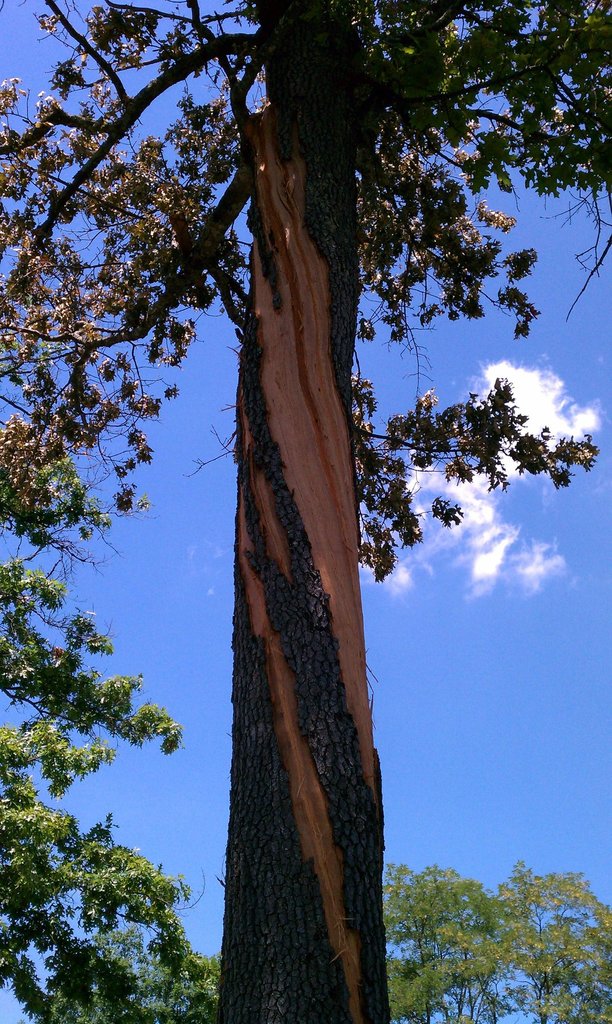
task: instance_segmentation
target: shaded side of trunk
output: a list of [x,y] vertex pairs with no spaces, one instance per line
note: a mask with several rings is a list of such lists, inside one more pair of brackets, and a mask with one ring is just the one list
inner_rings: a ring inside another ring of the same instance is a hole
[[349,110],[340,82],[338,53],[321,54],[312,44],[313,26],[296,29],[267,72],[271,103],[249,128],[257,184],[253,215],[252,313],[244,331],[238,398],[238,505],[237,524],[233,754],[220,1017],[221,1024],[386,1024],[388,1018],[381,902],[382,828],[377,762],[372,740],[358,574],[358,540],[350,430],[350,382],[357,300],[354,169]]

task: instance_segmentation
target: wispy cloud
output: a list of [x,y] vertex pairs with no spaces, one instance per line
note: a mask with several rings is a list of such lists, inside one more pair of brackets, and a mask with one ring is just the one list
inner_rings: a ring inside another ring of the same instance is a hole
[[406,563],[406,561],[400,561],[392,575],[389,578],[387,584],[388,589],[392,595],[397,596],[404,593],[409,590],[414,586],[413,574]]
[[[425,532],[425,540],[419,549],[402,559],[386,585],[394,596],[404,593],[413,586],[414,573],[420,568],[434,572],[441,563],[454,565],[467,573],[467,591],[473,597],[487,595],[500,581],[519,589],[527,595],[535,594],[551,579],[568,571],[565,559],[556,549],[555,542],[523,537],[520,526],[507,520],[504,515],[504,497],[497,492],[489,492],[485,481],[476,479],[472,484],[447,483],[444,479],[428,478],[421,488],[421,495],[425,498],[435,493],[444,495],[462,507],[464,515],[461,525],[450,530],[429,522]],[[520,411],[529,416],[528,428],[534,432],[546,427],[557,437],[566,436],[580,437],[585,433],[594,433],[601,426],[601,412],[597,403],[581,406],[568,395],[564,382],[552,370],[515,366],[507,360],[483,367],[479,378],[471,384],[471,390],[482,394],[488,392],[498,377],[509,379],[514,386],[515,398]],[[526,480],[510,469],[513,488]]]
[[520,581],[523,588],[528,594],[537,593],[548,578],[565,573],[567,567],[565,560],[562,555],[558,554],[553,546],[544,542],[532,541],[530,545],[514,555],[511,561],[513,572]]
[[488,492],[485,481],[477,481],[471,485],[465,484],[458,488],[445,484],[446,492],[462,505],[464,513],[463,523],[454,531],[437,531],[441,545],[455,553],[454,563],[468,572],[468,593],[474,597],[486,595],[500,582],[520,588],[525,594],[534,594],[541,589],[545,581],[566,571],[566,562],[562,555],[558,554],[553,543],[522,538],[520,526],[504,518],[504,496],[498,493]]
[[516,401],[520,411],[529,417],[529,430],[539,430],[546,427],[557,437],[579,436],[596,431],[601,425],[601,410],[597,402],[582,406],[575,402],[567,392],[565,382],[550,369],[517,366],[506,360],[484,366],[480,376],[475,382],[475,389],[481,393],[490,390],[497,378],[506,378],[512,383]]
[[207,593],[208,597],[214,595],[214,583],[226,569],[226,559],[230,552],[218,544],[204,538],[196,543],[189,544],[185,550],[185,565],[186,575],[190,578],[205,579],[211,583]]

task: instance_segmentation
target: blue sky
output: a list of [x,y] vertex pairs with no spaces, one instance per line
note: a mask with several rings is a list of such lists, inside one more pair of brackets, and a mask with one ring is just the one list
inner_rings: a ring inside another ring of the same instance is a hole
[[[404,555],[394,576],[381,586],[362,574],[367,648],[372,679],[376,743],[382,760],[388,862],[404,862],[417,871],[434,862],[496,886],[520,858],[536,871],[583,871],[599,898],[612,903],[610,629],[612,460],[609,275],[594,280],[568,320],[566,315],[585,278],[573,254],[588,245],[592,228],[580,221],[563,226],[566,201],[551,204],[523,195],[504,198],[504,208],[519,217],[511,246],[533,245],[540,254],[529,292],[541,312],[528,340],[513,341],[511,320],[495,313],[478,323],[442,324],[424,338],[432,380],[443,403],[457,401],[498,374],[513,379],[526,412],[559,432],[591,432],[603,451],[594,470],[560,493],[541,480],[515,479],[507,493],[491,496],[478,487],[465,494],[466,524],[453,533],[427,529],[423,546]],[[153,505],[149,515],[116,523],[102,565],[79,575],[80,606],[97,612],[99,626],[110,629],[117,649],[107,671],[144,674],[147,698],[163,703],[185,727],[185,748],[167,759],[154,748],[121,751],[115,764],[72,790],[66,803],[88,825],[112,811],[119,841],[137,848],[172,874],[183,874],[201,898],[184,920],[195,948],[210,954],[220,947],[229,781],[233,516],[235,484],[232,458],[219,459],[194,475],[195,463],[220,454],[214,431],[224,438],[232,433],[236,365],[234,329],[220,317],[201,320],[198,338],[179,378],[181,393],[152,431],[155,461],[139,478]],[[414,361],[380,339],[360,349],[361,370],[378,383],[381,409],[392,414],[410,407],[415,395]],[[0,1021],[15,1024],[20,1015],[9,996],[0,992]],[[4,47],[0,77],[29,73],[11,59]],[[14,9],[17,28],[25,15]]]

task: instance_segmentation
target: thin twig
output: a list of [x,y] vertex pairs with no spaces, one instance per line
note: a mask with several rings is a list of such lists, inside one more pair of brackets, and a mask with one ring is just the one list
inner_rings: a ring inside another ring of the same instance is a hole
[[612,247],[612,235],[611,233],[600,257],[598,257],[594,266],[589,273],[586,281],[576,297],[570,308],[566,317],[566,323],[569,319],[572,312],[579,300],[585,292],[592,278],[597,275],[605,259]]
[[85,163],[51,204],[47,218],[36,231],[36,238],[41,242],[49,236],[62,212],[84,183],[88,180],[118,142],[132,129],[146,109],[162,94],[210,61],[230,52],[254,37],[240,33],[217,38],[185,55],[158,77],[141,89],[133,98],[128,100],[124,112],[106,127],[107,136],[93,155]]
[[87,39],[72,24],[54,0],[45,0],[46,4],[56,16],[66,31],[94,60],[100,69],[114,85],[118,95],[124,103],[128,103],[128,95],[122,82],[115,70]]

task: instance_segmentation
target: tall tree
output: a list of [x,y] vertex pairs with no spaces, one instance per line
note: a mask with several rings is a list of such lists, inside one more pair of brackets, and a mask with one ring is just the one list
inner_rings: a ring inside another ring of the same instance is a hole
[[539,1024],[605,1024],[612,1019],[612,989],[610,971],[610,943],[612,939],[612,918],[610,908],[598,901],[583,876],[578,874],[553,874],[538,876],[519,861],[507,883],[500,887],[500,896],[505,906],[507,955],[513,976],[513,997],[517,1008]]
[[102,958],[114,966],[117,983],[114,992],[94,988],[85,1004],[61,993],[52,1000],[49,1024],[215,1024],[220,966],[218,957],[204,957],[190,951],[183,958],[179,969],[170,971],[158,957],[147,953],[141,932],[134,927],[98,936],[96,943]]
[[[440,315],[480,317],[486,278],[506,275],[494,302],[516,315],[516,335],[525,335],[536,312],[518,285],[536,258],[531,250],[505,255],[495,232],[509,230],[513,219],[488,207],[480,192],[493,179],[507,191],[514,171],[545,195],[573,185],[602,225],[596,198],[610,178],[602,54],[611,30],[605,3],[396,3],[389,0],[241,0],[221,13],[203,10],[196,0],[155,6],[110,0],[93,7],[46,0],[40,27],[69,46],[33,112],[27,109],[16,79],[3,85],[2,185],[7,198],[1,228],[7,271],[0,299],[3,328],[8,465],[17,458],[10,431],[22,431],[46,458],[71,457],[84,468],[94,455],[119,481],[114,504],[125,512],[135,500],[130,471],[152,457],[142,425],[176,389],[156,389],[145,368],[181,363],[195,331],[189,312],[222,305],[239,334],[240,352],[235,453],[238,466],[233,754],[220,1020],[229,1024],[283,1019],[340,1024],[383,1024],[388,1018],[381,905],[382,817],[379,773],[368,704],[358,573],[359,554],[381,579],[394,565],[396,545],[418,541],[421,530],[405,478],[408,468],[445,464],[447,477],[466,481],[482,473],[492,486],[506,486],[508,457],[524,472],[545,472],[561,487],[575,464],[590,468],[593,444],[529,434],[507,382],[499,381],[490,395],[436,414],[431,393],[378,431],[371,383],[351,380],[356,335],[371,337],[376,325],[358,314],[363,289],[379,297],[382,320],[400,344]],[[176,119],[160,134],[164,95],[184,82]],[[461,509],[439,498],[431,510],[447,526],[461,519]],[[247,259],[239,240],[240,213],[248,205],[253,244]]]
[[505,962],[500,942],[504,905],[478,881],[463,878],[455,871],[432,866],[417,874],[402,866],[389,865],[386,875],[384,889],[385,924],[391,952],[388,963],[392,1018],[414,1024],[431,1024],[435,1021],[469,1021],[475,1024],[497,1024],[512,1006],[507,993]]
[[609,950],[612,937],[610,908],[598,900],[581,874],[563,873],[539,876],[520,862],[495,894],[478,883],[434,866],[418,873],[401,866],[389,866],[385,882],[385,920],[390,947],[389,978],[393,1020],[410,1024],[494,1024],[519,1017],[528,1024],[603,1024],[611,1019],[612,1005]]

